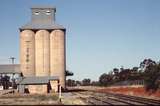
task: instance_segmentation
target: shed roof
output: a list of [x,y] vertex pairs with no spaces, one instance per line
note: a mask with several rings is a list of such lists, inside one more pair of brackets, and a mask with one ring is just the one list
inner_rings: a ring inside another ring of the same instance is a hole
[[21,80],[20,78],[18,82],[17,80],[17,84],[25,85],[38,84],[48,84],[50,80],[59,80],[59,77],[57,76],[46,76],[42,77],[23,77]]
[[20,64],[1,64],[0,67],[0,74],[10,74],[17,73],[21,73],[20,68]]

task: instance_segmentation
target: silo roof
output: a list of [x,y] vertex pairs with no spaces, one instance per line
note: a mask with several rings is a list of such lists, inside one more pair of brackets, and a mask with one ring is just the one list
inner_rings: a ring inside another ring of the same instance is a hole
[[29,29],[34,29],[32,30],[36,29],[34,30],[39,29],[66,29],[61,25],[53,23],[46,23],[48,24],[44,23],[40,22],[42,23],[29,23],[21,27],[20,26],[20,30]]
[[[39,5],[41,6],[35,6],[31,7],[32,11],[31,21],[23,26],[19,28],[21,29],[19,30],[31,29],[35,30],[44,29],[48,30],[59,29],[65,30],[65,28],[61,25],[57,24],[55,21],[55,12],[56,8],[54,6],[42,5],[43,6]],[[48,13],[46,11],[48,11],[47,9],[54,9],[54,11],[50,11],[50,14],[46,14]],[[45,13],[42,9],[46,10]],[[38,10],[38,14],[36,13]],[[36,11],[34,10],[35,8],[36,10]]]
[[46,9],[50,9],[51,8],[55,9],[56,7],[55,6],[45,5],[38,5],[36,6],[32,6],[31,9],[35,9],[37,8],[40,9],[38,8]]

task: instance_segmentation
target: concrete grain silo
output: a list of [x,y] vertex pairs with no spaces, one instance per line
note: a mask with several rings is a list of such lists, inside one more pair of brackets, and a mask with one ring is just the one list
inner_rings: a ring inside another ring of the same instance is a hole
[[[32,12],[31,22],[28,23],[20,28],[21,37],[21,41],[20,46],[20,59],[21,69],[23,72],[25,77],[26,76],[33,76],[31,75],[40,76],[58,76],[60,80],[60,83],[63,88],[65,88],[65,74],[66,66],[65,47],[65,33],[66,29],[62,26],[58,24],[55,23],[55,15],[56,9],[55,7],[45,6],[35,6],[31,8]],[[31,67],[29,71],[26,70],[26,58],[25,54],[27,53],[25,43],[27,39],[30,39],[29,44],[33,44],[31,45],[33,46],[29,45],[32,50],[29,55],[31,60],[29,60],[30,67]],[[24,36],[27,35],[31,37],[27,38]]]
[[63,30],[55,30],[51,32],[50,37],[50,72],[51,76],[57,75],[55,76],[61,76],[60,79],[61,84],[64,85],[65,85],[65,75],[64,77],[65,71],[65,34]]
[[50,74],[49,69],[50,71],[50,43],[49,45],[50,41],[50,37],[49,39],[50,36],[48,31],[46,30],[40,30],[36,32],[35,37],[35,62],[36,76],[49,76]]
[[34,76],[35,74],[35,47],[34,36],[34,32],[31,30],[25,30],[21,32],[20,35],[20,61],[21,65],[20,67],[24,76]]

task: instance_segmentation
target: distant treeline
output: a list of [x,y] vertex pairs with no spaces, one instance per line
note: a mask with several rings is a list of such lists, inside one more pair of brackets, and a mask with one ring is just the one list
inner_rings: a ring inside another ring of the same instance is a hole
[[91,81],[91,79],[87,78],[86,78],[81,81],[77,81],[70,79],[67,80],[66,83],[69,86],[78,86],[76,85],[85,86],[91,85],[96,86],[105,86],[122,85],[128,85],[137,84],[141,84],[145,86],[146,90],[150,90],[155,91],[160,87],[160,62],[153,61],[152,59],[144,59],[140,64],[138,67],[134,67],[129,69],[129,68],[126,69],[122,67],[119,69],[120,68],[115,68],[111,71],[107,73],[104,73],[99,76],[99,81]]

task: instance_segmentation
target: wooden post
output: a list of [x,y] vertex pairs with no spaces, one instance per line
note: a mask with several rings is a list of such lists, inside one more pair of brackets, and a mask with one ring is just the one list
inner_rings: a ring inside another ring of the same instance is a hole
[[61,103],[61,85],[59,83],[59,100]]

